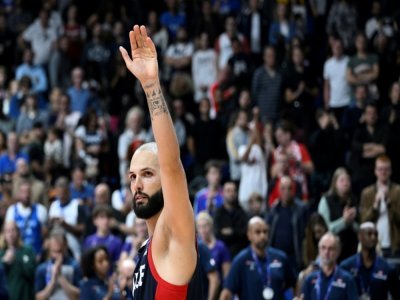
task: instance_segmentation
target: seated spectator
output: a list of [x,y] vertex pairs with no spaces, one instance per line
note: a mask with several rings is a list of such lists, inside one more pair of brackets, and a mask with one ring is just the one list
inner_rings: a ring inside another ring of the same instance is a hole
[[305,232],[305,236],[302,245],[303,261],[303,265],[307,267],[308,266],[314,263],[317,258],[318,252],[318,245],[319,241],[324,234],[328,231],[328,227],[323,217],[319,213],[315,212],[310,217],[307,224]]
[[78,199],[71,198],[69,188],[69,183],[68,179],[64,177],[59,177],[55,183],[56,191],[56,198],[49,207],[49,218],[51,226],[56,228],[60,227],[65,230],[67,244],[66,244],[73,254],[74,258],[79,261],[81,254],[81,246],[79,241],[85,230],[85,220],[86,216],[85,209],[80,203]]
[[248,212],[249,218],[256,216],[263,218],[267,217],[266,216],[266,212],[267,212],[265,203],[264,202],[264,198],[260,194],[256,193],[252,193],[249,198],[248,203]]
[[96,233],[87,237],[83,244],[83,249],[84,251],[92,247],[100,245],[104,245],[107,249],[112,263],[115,264],[118,260],[121,252],[122,244],[121,239],[111,233],[111,225],[112,211],[110,207],[103,204],[104,205],[97,205],[94,209],[92,215],[93,222],[96,228]]
[[86,251],[82,257],[81,266],[85,278],[80,283],[80,294],[79,299],[84,300],[88,299],[101,300],[106,299],[117,300],[121,299],[122,291],[115,284],[115,275],[109,277],[111,268],[111,264],[108,252],[106,246],[96,246],[98,247],[91,248]]
[[[8,288],[10,292],[9,299],[14,300],[29,300],[34,298],[34,280],[36,260],[34,252],[31,247],[24,245],[21,238],[19,229],[14,221],[10,221],[3,224],[3,235],[0,244],[0,257],[4,270],[7,281]],[[4,299],[0,293],[0,298]]]
[[[359,234],[358,234],[361,247],[360,252],[342,262],[341,267],[352,274],[356,283],[358,294],[361,299],[388,299],[389,292],[394,300],[400,298],[400,291],[395,269],[391,266],[377,253],[378,239],[378,232],[373,222],[366,222],[361,224]],[[369,278],[369,280],[365,280],[365,278]]]
[[382,155],[375,160],[375,175],[377,179],[375,183],[367,187],[362,191],[360,203],[360,216],[361,222],[372,222],[376,225],[379,243],[384,257],[397,256],[400,254],[400,226],[398,220],[400,220],[400,188],[399,184],[392,182],[391,177],[392,168],[390,159],[386,156]]
[[80,293],[79,286],[79,282],[81,279],[81,271],[78,262],[68,255],[67,244],[63,230],[55,230],[50,235],[48,242],[48,256],[45,262],[42,263],[37,267],[35,275],[35,298],[40,300],[49,299],[77,299]]
[[89,206],[93,206],[94,196],[94,186],[86,180],[84,171],[81,167],[77,165],[73,169],[71,173],[71,182],[69,188],[70,197],[73,199],[78,199],[84,203]]
[[211,216],[206,212],[202,212],[197,215],[196,219],[197,231],[201,240],[203,244],[207,246],[210,251],[215,262],[215,266],[218,272],[220,281],[223,282],[227,275],[229,271],[231,263],[231,259],[229,251],[224,243],[220,240],[216,239],[214,233],[213,224],[214,222]]
[[44,152],[45,158],[44,165],[46,176],[46,181],[49,183],[53,182],[53,174],[61,173],[59,169],[63,167],[63,148],[62,141],[60,137],[60,131],[53,127],[48,130],[45,142],[44,143]]
[[71,78],[72,84],[67,90],[68,95],[70,98],[70,106],[72,112],[78,112],[83,116],[92,105],[93,99],[90,91],[84,84],[84,70],[80,67],[75,67],[71,72]]
[[48,114],[46,110],[39,110],[38,103],[38,97],[34,94],[30,94],[25,98],[23,106],[21,110],[21,113],[18,118],[16,124],[16,131],[18,135],[27,135],[33,128],[35,123],[41,123],[45,129],[48,127]]
[[351,179],[349,173],[343,168],[338,168],[333,175],[329,191],[322,197],[319,203],[318,211],[324,219],[330,231],[338,236],[342,245],[343,245],[339,260],[340,261],[354,254],[357,249],[357,235],[358,227],[357,218],[357,200],[353,194],[351,188]]
[[41,203],[33,203],[31,197],[31,184],[27,181],[25,181],[20,183],[17,195],[16,196],[17,203],[13,204],[7,209],[6,222],[15,222],[19,230],[24,245],[29,246],[34,250],[36,256],[40,257],[42,250],[44,237],[47,231],[47,210]]
[[216,237],[224,242],[228,248],[232,258],[247,245],[246,232],[247,215],[239,203],[237,197],[237,188],[235,182],[229,181],[223,185],[223,195],[224,201],[222,206],[216,210],[214,220]]
[[6,173],[14,173],[16,169],[16,162],[18,158],[23,158],[28,161],[28,157],[26,154],[19,150],[19,148],[18,135],[14,132],[12,131],[7,133],[7,149],[6,153],[2,154],[0,157],[0,175],[4,175]]
[[149,237],[147,228],[145,220],[135,217],[132,227],[135,229],[135,233],[127,237],[122,247],[120,258],[120,262],[126,259],[130,259],[136,263],[138,258],[138,251],[147,240]]
[[302,243],[306,226],[307,218],[307,207],[303,202],[292,194],[292,186],[294,183],[290,177],[286,176],[281,178],[280,189],[280,198],[271,209],[268,215],[267,221],[269,225],[269,245],[284,252],[287,256],[289,261],[293,268],[297,271],[301,270],[302,266]]
[[269,30],[269,37],[268,39],[270,44],[281,49],[285,50],[295,36],[297,31],[295,22],[290,19],[290,13],[285,3],[279,3],[276,8],[276,14],[277,18],[271,24]]
[[114,190],[111,196],[111,202],[113,209],[120,211],[123,216],[127,216],[132,210],[132,205],[133,197],[132,193],[130,189],[130,183],[129,170],[126,170],[124,178],[124,182],[119,189]]
[[206,173],[207,186],[198,191],[195,196],[194,201],[194,212],[196,216],[202,211],[206,211],[212,215],[213,215],[218,208],[222,206],[223,202],[223,197],[221,183],[221,170],[220,164],[216,161],[210,160],[212,161],[208,161],[205,167]]
[[133,300],[132,290],[133,286],[134,274],[135,264],[132,259],[128,258],[127,259],[121,260],[118,266],[118,284],[121,291],[122,297],[122,299],[129,300]]

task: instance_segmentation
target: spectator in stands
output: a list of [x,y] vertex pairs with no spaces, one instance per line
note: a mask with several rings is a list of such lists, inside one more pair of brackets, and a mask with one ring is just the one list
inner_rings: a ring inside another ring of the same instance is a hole
[[199,48],[193,53],[191,68],[192,66],[192,73],[194,89],[194,99],[197,104],[204,98],[208,95],[210,86],[217,80],[217,55],[215,50],[209,47],[210,45],[210,35],[206,32],[202,32],[199,37]]
[[149,10],[146,28],[148,30],[148,34],[152,39],[156,47],[158,52],[161,54],[159,59],[162,59],[163,54],[164,55],[168,45],[169,39],[168,31],[167,31],[166,27],[162,26],[160,23],[159,17],[156,11],[152,10],[150,12]]
[[354,56],[350,57],[346,73],[346,78],[350,85],[354,88],[358,85],[362,84],[368,86],[369,93],[374,100],[378,100],[379,96],[378,88],[376,84],[376,81],[379,75],[379,64],[377,55],[368,53],[367,50],[367,42],[366,38],[364,34],[360,32],[356,35],[355,44],[357,52]]
[[201,33],[206,32],[209,36],[209,40],[213,43],[217,38],[221,30],[221,21],[219,17],[218,12],[213,11],[212,7],[211,0],[201,1],[201,5],[199,13],[194,15],[195,20],[193,22],[195,36],[199,36]]
[[281,178],[280,187],[280,198],[271,209],[267,218],[270,230],[269,231],[269,245],[284,252],[285,252],[292,267],[298,271],[303,267],[302,262],[302,244],[307,221],[307,208],[303,202],[292,194],[292,186],[294,183],[290,177],[286,176]]
[[62,230],[56,230],[51,233],[48,242],[48,256],[46,260],[37,267],[35,277],[35,298],[39,300],[50,299],[77,299],[80,293],[79,286],[79,282],[81,279],[81,271],[78,262],[73,258],[68,255],[68,251],[66,239]]
[[397,26],[395,25],[395,21],[390,16],[386,15],[382,12],[381,1],[373,1],[371,8],[371,16],[365,24],[365,32],[366,36],[369,41],[373,40],[380,32],[387,36],[391,37],[395,35],[397,30]]
[[45,69],[40,65],[34,64],[34,52],[29,48],[25,48],[23,55],[23,63],[17,67],[16,72],[16,79],[20,81],[23,76],[27,76],[31,79],[32,87],[32,92],[39,93],[43,93],[47,92],[48,86],[48,81],[46,76]]
[[276,7],[276,18],[271,24],[269,28],[269,33],[268,38],[269,44],[274,46],[281,50],[286,50],[291,42],[291,40],[295,37],[297,29],[296,28],[296,24],[290,17],[290,12],[285,3],[279,3]]
[[31,247],[34,251],[36,256],[40,257],[42,250],[44,237],[47,232],[47,210],[41,203],[33,203],[31,197],[31,186],[28,180],[20,183],[18,192],[16,197],[17,202],[9,207],[5,218],[6,222],[15,222],[20,231],[22,240],[24,244]]
[[134,274],[135,264],[132,259],[128,258],[127,259],[121,260],[118,267],[118,283],[120,290],[121,288],[121,293],[122,299],[129,300],[133,300],[132,290],[133,286],[133,280]]
[[51,87],[60,87],[67,88],[70,84],[70,77],[69,75],[73,67],[73,64],[69,56],[68,49],[68,38],[63,35],[58,38],[55,44],[54,48],[55,48],[51,55],[49,63],[48,71],[50,84]]
[[213,4],[213,9],[216,13],[220,14],[221,17],[233,15],[237,15],[241,8],[241,2],[238,0],[223,0],[225,1],[217,0],[211,0],[212,6]]
[[356,286],[351,274],[346,271],[337,265],[336,261],[339,255],[341,247],[339,238],[329,232],[322,236],[318,244],[319,252],[320,269],[310,274],[306,279],[301,289],[301,295],[300,299],[349,299],[357,299],[358,295]]
[[184,12],[180,10],[179,3],[177,0],[168,0],[166,1],[167,7],[167,11],[164,11],[160,16],[160,22],[163,27],[167,28],[169,36],[169,39],[173,41],[176,37],[178,32],[178,29],[186,25],[187,20],[186,19],[186,15]]
[[81,254],[81,246],[79,240],[85,230],[85,221],[86,215],[84,207],[80,204],[78,199],[71,198],[69,188],[69,183],[68,179],[64,177],[59,177],[55,184],[57,197],[50,206],[49,211],[49,215],[50,223],[53,228],[61,228],[65,230],[66,238],[68,244],[66,244],[73,254],[74,258],[79,261]]
[[247,215],[239,203],[237,197],[237,188],[235,183],[231,181],[227,181],[223,187],[224,204],[216,212],[214,219],[216,237],[224,242],[228,248],[232,257],[233,257],[247,245],[246,232]]
[[[9,296],[11,300],[29,300],[34,298],[34,278],[36,261],[35,254],[31,247],[24,245],[21,238],[19,229],[16,223],[12,221],[3,223],[3,235],[0,244],[0,258],[3,266],[7,281],[8,289],[11,292]],[[0,293],[0,298],[3,299],[3,298]]]
[[304,144],[298,142],[293,138],[294,134],[294,129],[293,125],[289,122],[285,121],[281,121],[277,126],[275,130],[275,135],[277,142],[277,147],[273,153],[274,157],[280,153],[288,154],[289,172],[289,176],[301,185],[302,197],[303,200],[308,200],[310,195],[308,185],[308,177],[314,170],[314,166],[307,148]]
[[339,260],[342,260],[354,254],[357,249],[357,233],[358,229],[357,216],[357,205],[358,201],[352,193],[351,188],[351,179],[349,173],[343,168],[338,168],[333,175],[330,188],[329,190],[321,199],[318,206],[318,211],[324,219],[330,231],[338,236],[343,246]]
[[16,125],[16,131],[18,135],[23,136],[28,134],[33,128],[35,123],[41,123],[46,130],[48,126],[48,114],[46,110],[40,110],[37,96],[34,94],[30,94],[25,98],[21,113],[18,118]]
[[259,107],[261,119],[263,122],[270,121],[274,123],[278,120],[278,112],[279,112],[282,95],[283,78],[277,65],[275,48],[268,46],[263,49],[263,65],[262,65],[256,69],[253,75],[251,88],[253,97],[255,104]]
[[87,181],[84,171],[78,164],[73,169],[71,173],[71,182],[69,188],[69,194],[72,199],[79,199],[84,203],[89,206],[93,205],[94,197],[94,187],[91,183]]
[[203,287],[202,285],[203,293],[203,299],[217,299],[219,293],[220,281],[216,267],[215,261],[212,255],[212,253],[205,244],[200,241],[198,244],[198,252],[200,260],[199,260],[201,267],[203,279]]
[[268,246],[269,228],[265,221],[259,217],[253,217],[248,223],[247,235],[250,242],[250,246],[240,252],[235,258],[225,283],[220,299],[225,300],[232,299],[235,294],[241,299],[283,299],[285,290],[295,286],[295,275],[287,259],[287,256],[281,251]]
[[315,212],[310,217],[308,221],[302,246],[303,260],[303,265],[308,266],[313,263],[317,260],[318,252],[318,244],[322,236],[328,231],[328,227],[323,217],[319,213]]
[[386,128],[379,124],[379,122],[376,105],[372,104],[366,104],[362,118],[362,125],[357,128],[354,134],[351,147],[351,158],[350,165],[353,172],[353,181],[356,194],[359,195],[363,188],[373,183],[375,179],[373,173],[375,160],[379,155],[387,153],[386,152],[389,137],[389,133]]
[[344,111],[351,101],[351,92],[350,87],[346,79],[346,72],[349,60],[348,56],[344,55],[342,40],[338,38],[332,38],[331,45],[332,57],[325,61],[323,72],[324,84],[323,89],[324,105],[325,109],[329,109],[333,111],[337,120],[341,120]]
[[399,223],[400,217],[400,187],[398,184],[391,181],[391,173],[392,168],[390,159],[386,156],[382,155],[375,160],[375,175],[377,179],[375,183],[367,187],[362,191],[360,203],[360,212],[361,222],[365,222],[369,221],[375,223],[377,229],[379,242],[384,257],[397,256],[400,254],[400,227]]
[[221,282],[225,279],[229,271],[231,263],[231,259],[229,251],[223,241],[217,239],[214,234],[213,224],[214,222],[212,218],[208,213],[203,211],[197,215],[196,220],[196,225],[199,236],[203,244],[207,246],[210,251],[215,262],[215,266],[219,274],[219,278]]
[[121,253],[122,243],[121,239],[111,233],[111,221],[113,217],[112,210],[109,206],[102,204],[103,205],[98,204],[94,209],[92,215],[93,222],[96,228],[96,233],[87,237],[84,242],[83,247],[84,251],[88,249],[99,245],[103,245],[107,248],[110,259],[113,264],[117,262]]
[[23,158],[27,160],[28,160],[28,156],[24,153],[20,151],[19,150],[19,146],[18,137],[16,133],[12,131],[7,133],[7,152],[1,155],[0,158],[0,174],[3,175],[6,173],[14,173],[16,169],[16,162],[18,158]]
[[196,216],[202,211],[207,211],[209,214],[214,215],[216,210],[223,205],[223,201],[224,201],[221,184],[221,165],[216,161],[212,160],[207,162],[205,166],[206,174],[207,186],[198,191],[195,196],[194,201],[194,212]]
[[84,277],[80,284],[80,295],[79,299],[83,300],[88,299],[102,300],[103,299],[113,299],[111,300],[121,299],[122,292],[116,284],[116,276],[114,275],[110,277],[111,263],[107,248],[104,246],[97,246],[89,249],[85,252],[82,258],[81,265]]
[[400,297],[400,292],[398,284],[399,280],[397,278],[395,269],[386,262],[376,251],[378,243],[378,232],[373,222],[366,222],[360,225],[360,230],[358,235],[361,247],[360,252],[342,262],[341,267],[352,274],[356,283],[358,294],[361,299],[387,299],[389,292],[394,300]]
[[248,203],[249,205],[248,210],[248,214],[249,218],[256,216],[258,216],[264,219],[265,219],[267,212],[265,201],[266,198],[263,198],[260,194],[256,193],[252,193],[249,198]]
[[111,196],[111,201],[112,207],[116,210],[120,211],[124,217],[125,216],[128,215],[131,211],[132,209],[133,197],[132,193],[130,189],[130,182],[129,173],[128,169],[125,173],[124,184],[118,189],[114,190]]
[[71,79],[72,85],[66,90],[70,98],[70,108],[72,112],[78,111],[82,116],[85,114],[88,108],[93,106],[92,100],[93,100],[92,96],[90,91],[84,83],[84,70],[80,67],[75,67],[71,72]]
[[135,217],[132,223],[132,227],[134,228],[134,233],[129,235],[125,240],[125,242],[122,247],[120,258],[121,262],[126,259],[132,260],[136,264],[138,257],[138,251],[147,240],[149,236],[148,237],[148,232],[145,220],[139,218]]

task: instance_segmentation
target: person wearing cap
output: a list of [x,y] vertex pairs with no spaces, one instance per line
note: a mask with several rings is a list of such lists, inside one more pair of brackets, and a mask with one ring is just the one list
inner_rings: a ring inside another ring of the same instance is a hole
[[350,273],[338,266],[336,262],[340,252],[340,241],[338,237],[329,231],[319,240],[319,269],[308,275],[301,289],[301,295],[298,299],[314,300],[327,299],[353,300],[358,299],[358,295],[355,283]]
[[389,292],[394,300],[400,298],[400,290],[398,286],[400,282],[396,276],[395,269],[386,262],[377,252],[378,232],[374,223],[370,222],[366,222],[361,225],[358,235],[361,247],[360,252],[350,257],[341,263],[342,268],[352,273],[358,290],[359,298],[364,300],[368,299],[373,300],[387,299]]
[[267,246],[268,242],[269,227],[262,218],[257,216],[250,219],[248,226],[247,235],[250,242],[250,246],[240,252],[234,259],[229,273],[224,284],[224,288],[219,299],[224,300],[232,299],[235,294],[241,299],[250,299],[254,300],[271,299],[284,299],[284,294],[286,289],[295,286],[296,280],[295,274],[288,262],[286,254],[281,251]]

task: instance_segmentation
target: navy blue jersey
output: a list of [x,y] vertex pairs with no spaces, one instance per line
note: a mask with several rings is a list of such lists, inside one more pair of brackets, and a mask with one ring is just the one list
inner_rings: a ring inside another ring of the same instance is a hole
[[[252,255],[251,247],[249,246],[238,254],[233,261],[231,268],[224,284],[224,288],[228,289],[234,294],[238,295],[240,299],[259,300],[264,300],[262,293],[265,286],[265,283],[258,271],[257,263]],[[296,279],[294,271],[289,265],[286,254],[279,250],[269,247],[267,249],[267,259],[266,263],[270,271],[270,282],[269,286],[274,290],[274,299],[284,299],[284,295],[285,289],[295,285]]]
[[352,300],[358,299],[358,295],[356,287],[353,279],[350,273],[341,268],[337,266],[335,269],[334,273],[327,277],[321,270],[316,271],[307,276],[305,281],[302,287],[302,292],[304,295],[304,299],[311,300],[329,299]]
[[360,253],[350,257],[341,263],[341,267],[349,272],[353,275],[359,295],[365,293],[369,295],[371,300],[387,299],[390,290],[393,299],[400,299],[400,290],[399,286],[400,282],[396,275],[395,269],[388,264],[384,259],[378,256],[376,258],[373,265],[368,269],[361,263],[362,261]]
[[201,266],[198,257],[194,273],[189,283],[181,286],[171,284],[161,278],[156,269],[153,261],[151,249],[151,238],[139,251],[139,259],[134,272],[133,297],[134,300],[172,300],[170,299],[179,300],[203,300],[202,275]]

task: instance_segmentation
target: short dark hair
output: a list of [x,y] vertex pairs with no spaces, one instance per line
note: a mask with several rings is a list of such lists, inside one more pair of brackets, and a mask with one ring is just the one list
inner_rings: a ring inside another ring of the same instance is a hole
[[108,260],[110,260],[110,257],[107,249],[104,245],[100,245],[87,249],[89,250],[85,251],[81,259],[81,267],[83,274],[86,278],[92,278],[96,276],[95,267],[95,256],[97,252],[101,250],[105,251]]
[[111,208],[107,205],[101,204],[97,205],[96,205],[92,213],[92,218],[94,219],[98,216],[102,214],[106,215],[108,218],[112,218],[113,217],[113,213]]

